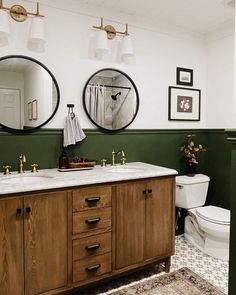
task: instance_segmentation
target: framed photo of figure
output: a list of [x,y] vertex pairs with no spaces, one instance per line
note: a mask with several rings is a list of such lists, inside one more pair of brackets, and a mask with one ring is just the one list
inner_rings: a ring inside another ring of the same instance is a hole
[[200,121],[201,101],[201,90],[199,89],[185,88],[179,87],[169,86],[168,97],[168,120],[183,121]]
[[193,71],[194,70],[185,68],[177,67],[176,72],[176,84],[178,85],[189,86],[193,86]]

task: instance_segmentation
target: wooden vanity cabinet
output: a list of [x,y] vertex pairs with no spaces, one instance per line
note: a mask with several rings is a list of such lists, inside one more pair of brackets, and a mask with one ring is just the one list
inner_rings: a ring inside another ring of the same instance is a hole
[[62,191],[60,192],[54,192],[30,195],[26,197],[15,197],[11,199],[1,199],[0,204],[0,293],[10,295],[32,295],[41,293],[62,287],[67,285],[68,277],[67,259],[68,251],[67,237],[68,235],[68,205],[67,192]]
[[166,262],[166,271],[168,271],[170,262],[169,258],[174,252],[174,177],[164,177],[151,180],[125,183],[116,186],[114,195],[115,201],[115,250],[114,257],[116,269],[131,269],[143,264],[162,259]]
[[0,199],[0,294],[9,295],[31,295],[42,294],[46,295],[59,294],[64,291],[90,284],[146,265],[162,262],[166,262],[166,271],[169,271],[170,257],[174,252],[174,196],[175,180],[173,176],[137,180],[103,185],[90,185],[69,190],[58,190],[31,194],[27,193]]

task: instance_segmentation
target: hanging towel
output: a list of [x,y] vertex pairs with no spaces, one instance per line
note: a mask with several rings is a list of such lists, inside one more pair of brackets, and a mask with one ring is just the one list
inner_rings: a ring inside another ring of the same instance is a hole
[[86,136],[83,131],[79,123],[77,116],[75,114],[73,118],[69,113],[66,118],[63,132],[64,142],[64,147],[68,146],[69,145],[73,145],[77,143],[75,142],[79,142],[83,140]]

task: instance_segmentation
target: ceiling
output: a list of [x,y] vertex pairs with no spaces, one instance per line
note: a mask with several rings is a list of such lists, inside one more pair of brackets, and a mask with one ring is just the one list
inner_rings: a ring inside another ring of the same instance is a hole
[[[74,10],[75,6],[82,13],[86,13],[98,17],[103,16],[107,19],[110,19],[122,22],[127,22],[133,25],[147,26],[156,29],[171,28],[199,34],[205,34],[222,27],[230,24],[233,25],[234,19],[234,0],[147,0],[143,1],[133,0],[67,0],[66,2],[67,8],[73,7]],[[55,1],[50,1],[58,4],[59,0]]]

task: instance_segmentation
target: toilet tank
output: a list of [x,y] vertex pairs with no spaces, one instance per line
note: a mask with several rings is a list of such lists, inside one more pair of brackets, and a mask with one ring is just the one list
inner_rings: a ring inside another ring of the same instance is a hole
[[203,206],[205,203],[207,195],[208,187],[210,179],[208,176],[201,174],[197,174],[192,177],[183,175],[184,176],[177,176],[176,179],[176,207],[178,207],[188,209]]

